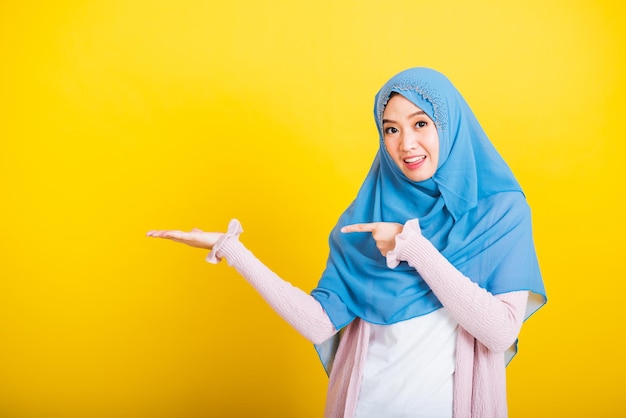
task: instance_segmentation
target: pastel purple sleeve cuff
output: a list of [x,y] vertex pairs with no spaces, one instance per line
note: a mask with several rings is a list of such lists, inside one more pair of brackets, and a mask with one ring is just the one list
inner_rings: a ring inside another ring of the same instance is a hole
[[417,235],[421,235],[421,230],[418,219],[411,219],[406,222],[401,233],[396,236],[395,241],[395,246],[393,250],[388,252],[386,258],[387,266],[392,269],[396,268],[400,263],[400,262],[405,260],[400,259],[400,256],[410,240]]
[[237,219],[232,219],[229,223],[228,228],[226,233],[219,238],[206,258],[206,261],[211,263],[216,264],[221,261],[221,257],[218,253],[220,249],[227,240],[234,239],[238,240],[239,236],[243,231],[243,229],[240,223]]

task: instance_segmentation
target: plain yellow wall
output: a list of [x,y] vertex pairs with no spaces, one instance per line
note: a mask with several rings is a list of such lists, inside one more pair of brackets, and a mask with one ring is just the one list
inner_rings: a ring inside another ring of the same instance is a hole
[[10,418],[70,418],[321,417],[327,380],[312,346],[280,320],[227,264],[207,265],[202,251],[143,237],[151,228],[199,228],[223,230],[233,216],[244,224],[243,241],[272,269],[307,291],[314,287],[326,261],[328,233],[341,211],[353,199],[377,149],[377,136],[372,116],[374,93],[392,74],[411,66],[431,66],[447,74],[460,89],[524,187],[533,210],[536,242],[550,302],[522,328],[519,354],[508,368],[510,417],[625,417],[623,382],[626,366],[622,349],[624,341],[624,179],[625,9],[623,1],[311,1],[66,0],[58,1],[3,2],[0,6],[0,261],[0,416]]

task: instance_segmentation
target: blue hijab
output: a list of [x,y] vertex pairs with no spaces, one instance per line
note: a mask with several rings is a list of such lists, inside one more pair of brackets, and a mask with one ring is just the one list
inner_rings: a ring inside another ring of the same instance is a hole
[[[330,252],[325,271],[312,294],[321,304],[337,329],[341,329],[357,317],[374,324],[391,324],[429,313],[443,306],[414,268],[403,262],[396,269],[389,269],[370,233],[342,233],[339,228],[350,224],[382,221],[401,223],[417,218],[424,236],[462,273],[493,294],[529,289],[536,296],[529,301],[527,317],[545,302],[545,292],[533,243],[530,212],[520,186],[507,165],[493,146],[462,96],[444,75],[428,68],[414,68],[402,72],[390,79],[376,95],[374,113],[379,135],[379,148],[369,172],[355,199],[340,217],[329,238]],[[382,115],[387,102],[393,92],[400,94],[427,113],[437,127],[440,144],[438,169],[431,179],[419,182],[408,179],[390,157],[383,143]]]

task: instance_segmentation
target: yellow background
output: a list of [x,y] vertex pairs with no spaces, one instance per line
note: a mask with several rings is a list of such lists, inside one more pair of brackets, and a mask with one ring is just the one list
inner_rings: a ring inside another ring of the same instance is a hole
[[353,199],[377,148],[377,136],[372,116],[374,94],[391,75],[410,66],[432,66],[448,75],[464,95],[524,187],[533,211],[536,242],[550,302],[522,328],[519,354],[508,368],[510,417],[618,417],[626,415],[624,341],[624,181],[625,9],[623,1],[332,1],[67,0],[4,2],[0,5],[0,418],[321,417],[327,380],[312,346],[279,319],[241,278],[224,263],[214,267],[204,262],[205,252],[143,236],[151,228],[223,230],[233,216],[243,221],[245,244],[280,275],[308,291],[314,287],[325,263],[327,234],[342,210]]

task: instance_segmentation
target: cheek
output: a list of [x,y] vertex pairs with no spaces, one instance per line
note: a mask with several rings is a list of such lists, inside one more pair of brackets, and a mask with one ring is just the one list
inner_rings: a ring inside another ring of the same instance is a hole
[[439,155],[438,150],[434,149],[432,149],[431,152],[431,159],[435,168],[438,168],[439,166]]
[[439,154],[440,146],[439,138],[437,132],[434,132],[430,140],[430,147],[432,155],[433,158],[437,158],[438,160]]
[[383,142],[385,150],[386,150],[389,155],[393,156],[394,152],[393,141],[385,140]]
[[439,154],[439,143],[438,141],[434,141],[433,145],[431,147],[432,152],[434,155],[434,157],[438,158]]

